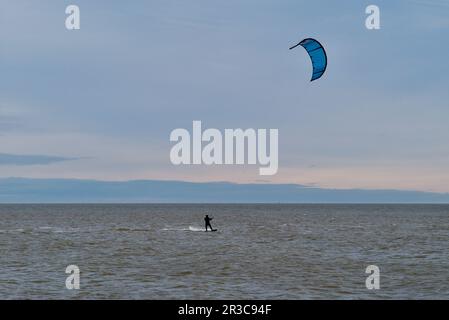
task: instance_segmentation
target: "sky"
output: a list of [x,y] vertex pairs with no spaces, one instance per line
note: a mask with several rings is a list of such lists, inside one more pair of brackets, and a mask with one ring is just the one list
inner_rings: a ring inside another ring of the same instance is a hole
[[[199,0],[183,1],[29,0],[0,0],[0,177],[65,178],[111,180],[155,179],[203,182],[222,181],[245,183],[292,183],[330,188],[392,189],[449,192],[449,65],[446,60],[449,52],[449,1],[333,1]],[[259,165],[222,166],[173,166],[170,161],[170,132],[177,128],[191,129],[193,120],[201,120],[204,128],[275,128],[279,130],[279,172],[273,176],[259,176]],[[326,48],[329,68],[321,79],[310,83],[312,68],[306,52],[300,47],[290,51],[289,47],[308,37],[317,38]],[[81,13],[81,30],[68,31],[65,27],[65,7],[71,4],[79,5]],[[365,29],[365,7],[371,4],[380,6],[381,30]]]

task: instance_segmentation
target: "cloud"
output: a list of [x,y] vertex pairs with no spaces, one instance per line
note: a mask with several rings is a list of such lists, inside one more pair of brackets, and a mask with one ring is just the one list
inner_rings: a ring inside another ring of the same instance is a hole
[[76,160],[79,158],[70,158],[54,156],[42,155],[20,155],[0,153],[0,165],[15,165],[19,166],[34,165],[47,165],[52,163],[66,161]]

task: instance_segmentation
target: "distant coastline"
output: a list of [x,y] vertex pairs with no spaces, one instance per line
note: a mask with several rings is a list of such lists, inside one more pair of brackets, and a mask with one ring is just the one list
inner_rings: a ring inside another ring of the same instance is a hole
[[0,178],[0,203],[274,203],[378,203],[392,203],[411,204],[415,203],[444,204],[449,203],[449,194],[417,191],[398,190],[336,189],[328,189],[295,184],[269,184],[265,183],[249,184],[241,184],[226,182],[207,182],[203,183],[180,181],[146,180],[116,181],[81,180],[73,179],[41,179],[19,178]]

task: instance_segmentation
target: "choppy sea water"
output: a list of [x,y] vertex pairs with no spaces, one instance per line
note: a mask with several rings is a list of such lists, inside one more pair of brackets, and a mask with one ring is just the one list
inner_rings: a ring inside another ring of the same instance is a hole
[[[377,299],[384,298],[407,299],[449,299],[449,205],[180,205],[0,205],[0,299],[346,299]],[[64,271],[68,265],[77,265],[81,271],[80,290],[67,290],[65,284],[67,275]],[[380,269],[380,290],[368,290],[365,285],[367,265],[377,265]],[[203,216],[207,213],[214,217],[211,224],[219,231],[212,233],[203,231]]]

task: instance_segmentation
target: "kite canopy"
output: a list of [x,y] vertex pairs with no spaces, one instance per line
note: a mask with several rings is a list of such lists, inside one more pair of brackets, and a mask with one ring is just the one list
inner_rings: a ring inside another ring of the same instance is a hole
[[312,76],[311,81],[313,81],[321,77],[324,73],[326,69],[327,65],[327,56],[325,51],[322,45],[316,40],[311,38],[306,38],[296,45],[290,48],[290,50],[300,45],[305,48],[311,59],[313,67],[313,72]]

